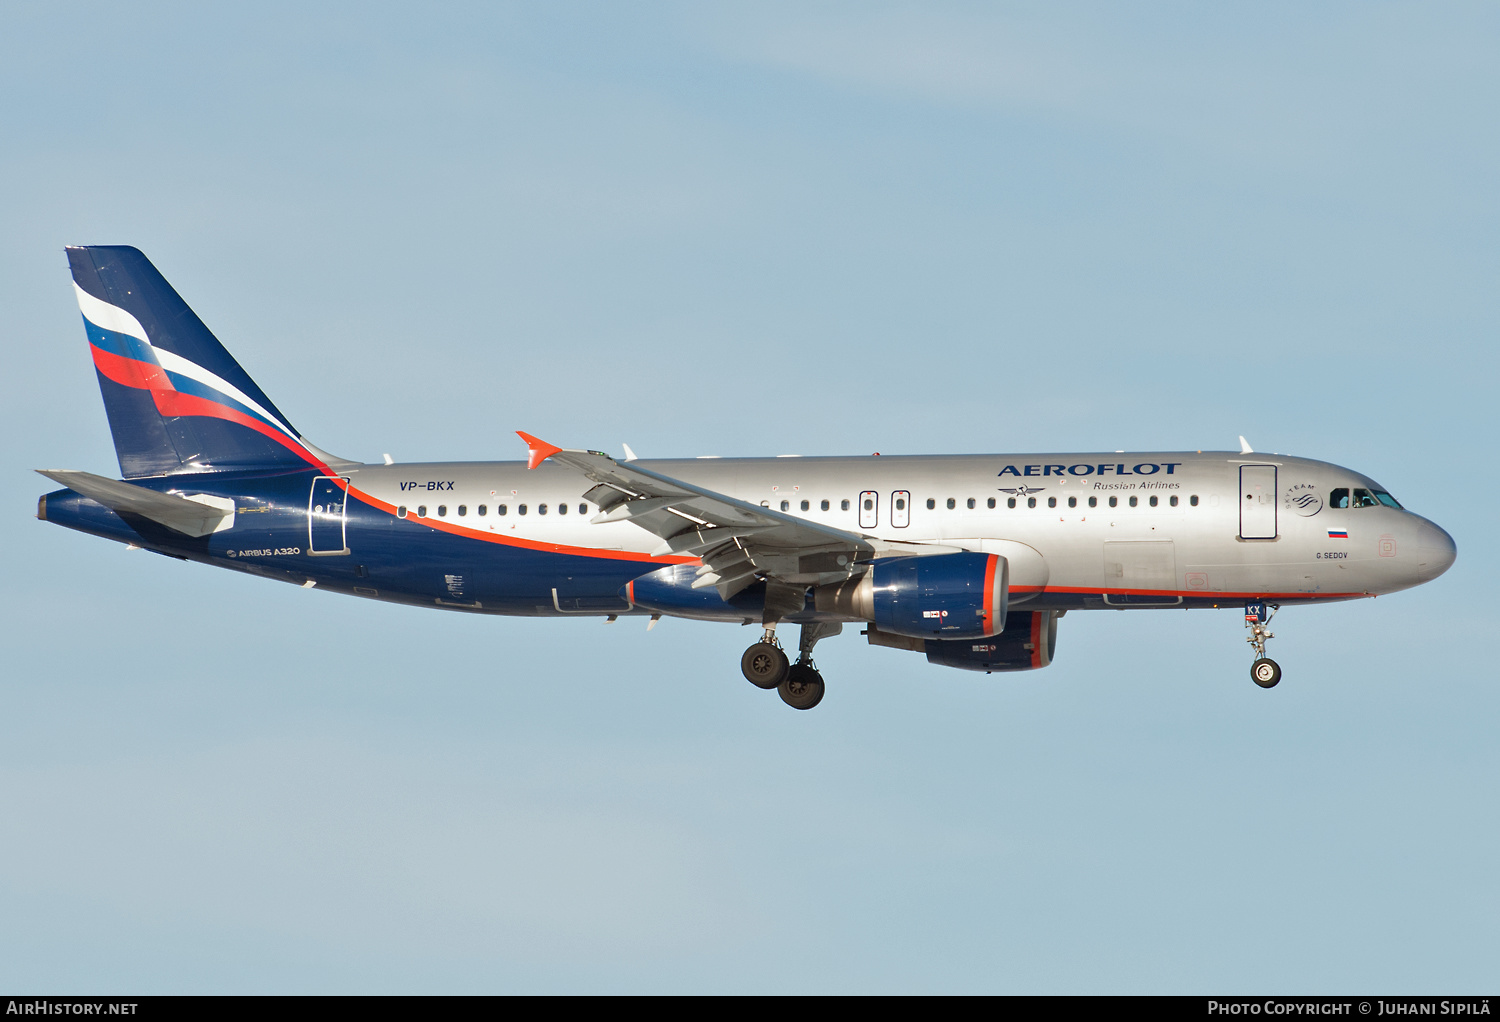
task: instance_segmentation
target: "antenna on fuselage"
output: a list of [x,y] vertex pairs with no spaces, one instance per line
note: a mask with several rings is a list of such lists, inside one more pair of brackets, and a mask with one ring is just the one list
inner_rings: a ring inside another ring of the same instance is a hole
[[1239,439],[1241,449],[1240,454],[1249,454],[1254,453],[1251,446],[1242,434]]

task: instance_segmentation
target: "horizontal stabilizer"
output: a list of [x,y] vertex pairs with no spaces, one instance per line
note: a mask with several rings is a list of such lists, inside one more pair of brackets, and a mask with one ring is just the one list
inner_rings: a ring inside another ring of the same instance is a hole
[[52,470],[36,470],[41,474],[115,511],[135,514],[191,537],[202,537],[233,525],[234,507],[232,499],[206,496],[188,497],[170,493],[162,493],[127,482],[119,481],[80,471]]

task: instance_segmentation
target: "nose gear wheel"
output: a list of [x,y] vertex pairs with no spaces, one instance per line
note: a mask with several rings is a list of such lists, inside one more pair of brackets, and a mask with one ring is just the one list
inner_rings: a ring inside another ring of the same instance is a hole
[[1253,648],[1257,658],[1251,666],[1251,677],[1255,684],[1264,689],[1272,688],[1278,684],[1282,675],[1281,669],[1275,661],[1267,657],[1265,648],[1267,640],[1274,638],[1274,633],[1269,632],[1266,626],[1273,615],[1280,607],[1276,605],[1255,602],[1245,604],[1245,625],[1251,629],[1251,634],[1246,640]]
[[1278,664],[1273,660],[1262,657],[1253,662],[1251,669],[1251,678],[1258,686],[1268,689],[1277,685],[1281,678],[1281,670]]

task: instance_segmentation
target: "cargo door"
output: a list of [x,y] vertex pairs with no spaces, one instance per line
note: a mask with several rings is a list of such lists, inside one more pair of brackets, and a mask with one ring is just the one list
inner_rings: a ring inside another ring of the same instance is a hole
[[1111,606],[1168,606],[1180,604],[1184,599],[1176,590],[1175,548],[1173,541],[1113,541],[1103,543],[1105,587],[1104,602]]

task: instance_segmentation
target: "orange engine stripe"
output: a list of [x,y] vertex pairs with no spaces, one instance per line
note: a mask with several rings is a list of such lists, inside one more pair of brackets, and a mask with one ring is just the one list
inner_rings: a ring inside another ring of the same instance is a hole
[[996,634],[997,629],[997,604],[995,588],[998,560],[998,555],[989,555],[986,570],[984,582],[983,603],[986,625],[986,635]]

